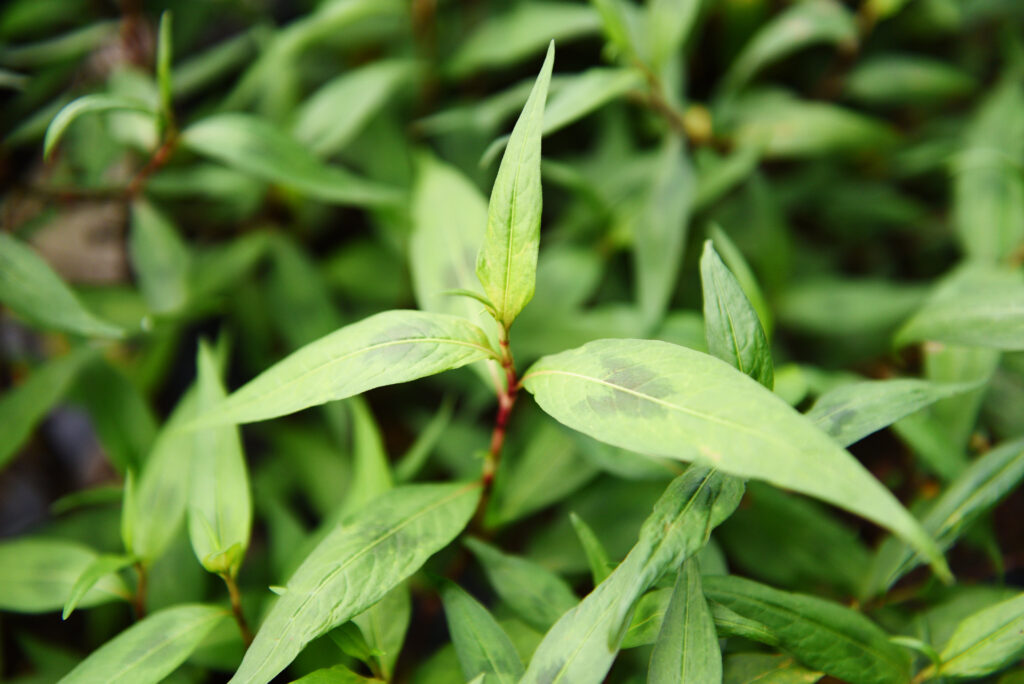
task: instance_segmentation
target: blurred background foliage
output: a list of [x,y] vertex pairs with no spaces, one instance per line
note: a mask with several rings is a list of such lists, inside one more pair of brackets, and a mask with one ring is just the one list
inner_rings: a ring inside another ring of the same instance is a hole
[[[512,329],[518,364],[603,337],[650,337],[704,350],[698,246],[709,237],[739,280],[771,340],[778,393],[802,409],[825,391],[856,378],[919,376],[941,382],[982,382],[977,390],[938,402],[851,447],[909,505],[927,501],[990,444],[1024,434],[1024,352],[935,344],[895,348],[892,336],[946,275],[965,262],[1018,286],[1024,248],[1024,4],[1018,0],[732,0],[617,2],[438,0],[209,1],[11,0],[0,7],[0,167],[3,233],[32,248],[74,292],[68,305],[50,298],[0,312],[0,404],[11,418],[0,429],[0,535],[74,540],[102,553],[119,553],[120,482],[145,462],[160,426],[193,379],[197,339],[216,340],[234,388],[302,344],[382,309],[423,307],[484,318],[475,302],[438,294],[470,279],[503,140],[526,99],[547,43],[556,40],[557,57],[545,121],[543,233],[536,296]],[[257,510],[254,538],[241,580],[249,612],[258,616],[265,586],[281,583],[319,527],[358,497],[359,463],[384,453],[399,480],[477,478],[492,419],[493,391],[469,368],[243,430]],[[502,545],[586,588],[588,566],[566,513],[574,511],[592,527],[614,560],[622,557],[677,464],[626,457],[549,422],[524,401],[518,406],[487,522]],[[752,487],[740,512],[725,524],[703,562],[788,588],[841,599],[852,597],[878,530],[766,487]],[[0,615],[1,674],[17,682],[50,682],[126,625],[129,610],[116,602],[76,614],[64,625],[54,613]],[[1006,575],[1019,583],[1024,562],[1024,502],[1018,492],[976,524],[952,556],[953,570],[970,585]],[[436,594],[416,585],[411,634],[398,664],[400,681],[457,681]],[[152,571],[148,608],[217,598],[223,590],[201,570],[179,529]],[[1006,597],[1003,589],[978,586],[962,592],[931,587],[913,619],[891,607],[877,614],[893,630],[922,619],[941,633],[968,611]],[[242,646],[229,624],[192,656],[174,682],[234,669]],[[70,123],[48,156],[42,154],[46,128],[63,106],[82,95],[105,96]],[[494,609],[525,658],[540,637],[536,628],[499,600]],[[162,11],[172,11],[170,79],[157,79],[158,24]],[[337,648],[326,638],[307,648],[292,674],[337,661]],[[633,677],[641,649],[626,652],[613,680]],[[75,326],[52,323],[64,304],[83,309]],[[464,585],[487,596],[485,577],[470,568]],[[82,352],[78,335],[115,338]]]

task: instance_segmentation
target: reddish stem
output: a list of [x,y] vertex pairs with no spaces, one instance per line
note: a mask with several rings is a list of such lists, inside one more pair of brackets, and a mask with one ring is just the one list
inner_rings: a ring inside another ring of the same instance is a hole
[[164,166],[170,158],[177,146],[178,136],[173,130],[168,132],[163,142],[146,164],[138,171],[126,189],[126,194],[130,200],[134,198],[142,191],[145,183],[151,175]]
[[142,620],[146,614],[146,608],[145,608],[147,588],[147,572],[145,567],[140,563],[136,563],[134,567],[136,571],[138,580],[135,593],[133,599],[133,605],[136,617],[136,620]]

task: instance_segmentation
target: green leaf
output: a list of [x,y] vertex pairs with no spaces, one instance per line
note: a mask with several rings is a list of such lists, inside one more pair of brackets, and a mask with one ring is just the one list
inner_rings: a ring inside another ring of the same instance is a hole
[[548,632],[534,654],[522,682],[553,684],[560,682],[579,684],[598,683],[603,681],[617,654],[637,601],[665,572],[682,564],[705,544],[712,529],[733,512],[742,495],[742,485],[714,471],[699,467],[692,467],[671,483],[657,503],[651,516],[645,521],[636,544],[618,567],[579,604],[560,618]]
[[230,614],[222,607],[197,604],[185,604],[166,609],[151,615],[130,627],[92,653],[65,677],[61,680],[61,684],[90,684],[98,681],[107,684],[154,684],[161,681],[181,664],[219,623]]
[[359,626],[350,621],[343,624],[329,632],[328,636],[343,653],[368,665],[374,660],[374,651],[367,642]]
[[860,61],[846,78],[845,89],[850,98],[863,103],[873,105],[922,107],[967,95],[977,87],[977,82],[970,74],[946,62],[918,55],[906,54],[883,54]]
[[[958,476],[928,510],[922,519],[922,526],[936,541],[940,548],[948,548],[980,515],[994,507],[1024,479],[1024,438],[1000,445],[972,462],[962,474]],[[885,591],[901,577],[921,562],[920,557],[899,541],[889,538],[878,549],[865,589],[865,597]]]
[[181,135],[181,142],[194,152],[256,177],[290,188],[313,199],[331,203],[361,206],[376,206],[393,205],[401,200],[401,195],[397,190],[362,178],[340,167],[325,165],[296,140],[269,122],[249,114],[235,113],[222,113],[207,117],[185,129]]
[[1017,659],[1024,650],[1024,593],[976,612],[962,621],[940,654],[941,666],[938,671],[939,676],[962,677],[981,677],[999,670]]
[[381,434],[368,405],[362,397],[353,397],[346,402],[350,412],[353,447],[353,470],[350,484],[346,491],[344,501],[340,511],[342,518],[370,505],[378,496],[394,487],[388,459]]
[[373,507],[364,509],[328,534],[292,575],[283,594],[272,607],[231,682],[235,684],[266,684],[285,668],[311,640],[364,611],[417,569],[432,555],[447,544],[463,529],[475,510],[480,494],[479,486],[456,483],[443,485],[411,485],[397,488],[380,496]]
[[329,157],[343,150],[395,92],[415,74],[416,65],[413,61],[396,59],[377,61],[342,75],[329,81],[305,100],[296,113],[292,131],[296,140],[304,145],[319,157]]
[[671,57],[680,52],[694,24],[702,4],[700,0],[651,0],[647,3],[646,16],[646,29],[649,45],[650,63],[655,73],[659,73],[665,62]]
[[608,41],[613,54],[625,60],[638,58],[638,37],[634,35],[632,5],[623,3],[619,0],[590,0],[600,17],[602,29]]
[[613,566],[605,549],[590,526],[574,512],[570,512],[570,520],[585,552],[595,587],[604,581],[610,573]]
[[[253,515],[247,470],[239,430],[233,424],[194,432],[189,492],[188,525],[192,547],[199,561],[209,572],[236,577],[248,546]],[[218,405],[226,395],[212,350],[201,340],[197,354],[196,411],[200,415]]]
[[767,339],[757,315],[736,279],[719,257],[710,240],[706,240],[700,264],[704,301],[705,332],[709,353],[724,361],[753,378],[769,389],[774,386],[773,364]]
[[822,678],[825,674],[807,669],[798,664],[789,656],[760,653],[738,653],[726,657],[724,661],[723,684],[813,684]]
[[517,684],[524,671],[523,665],[509,637],[484,606],[457,585],[446,581],[442,587],[441,593],[450,635],[467,682],[478,675],[484,675],[483,683]]
[[65,394],[80,371],[97,356],[96,350],[88,347],[81,347],[64,356],[50,361],[31,372],[25,381],[0,395],[0,468],[16,455],[19,449],[38,424]]
[[976,347],[962,347],[953,345],[929,344],[922,348],[925,378],[935,383],[964,384],[970,389],[962,393],[937,401],[928,411],[947,438],[948,443],[962,453],[966,451],[977,423],[982,402],[988,390],[988,384],[999,365],[1002,354],[999,350]]
[[923,467],[945,481],[950,481],[959,475],[968,465],[967,454],[962,448],[953,444],[949,438],[947,431],[929,411],[923,410],[900,419],[892,425],[894,431],[913,451]]
[[520,453],[515,453],[508,463],[507,470],[497,478],[486,520],[488,525],[500,526],[524,517],[564,498],[596,476],[599,471],[581,456],[571,432],[545,419],[530,432],[529,437]]
[[728,553],[730,561],[752,577],[779,587],[799,589],[823,585],[834,588],[840,593],[851,595],[859,590],[870,567],[871,555],[854,531],[836,520],[816,502],[784,493],[761,483],[753,482],[748,485],[746,504],[723,524],[716,536]]
[[485,358],[497,358],[483,331],[463,319],[452,316],[412,311],[387,311],[344,327],[296,351],[232,394],[219,406],[208,411],[194,423],[193,428],[234,422],[245,423],[277,417],[330,401],[346,398],[380,386],[405,382],[451,369]]
[[967,127],[963,146],[951,164],[954,184],[953,214],[957,237],[966,255],[973,260],[991,263],[1012,257],[1024,239],[1024,178],[1018,161],[1024,153],[1024,90],[1016,73],[1009,73],[985,98]]
[[405,483],[414,479],[438,444],[447,427],[451,423],[454,405],[453,397],[447,396],[431,419],[422,429],[413,443],[395,465],[394,470],[395,480],[400,483]]
[[[651,591],[644,595],[638,602],[629,628],[623,641],[623,648],[633,648],[639,646],[654,644],[658,636],[673,593],[673,588],[665,588]],[[713,601],[708,601],[718,636],[724,638],[735,636],[774,647],[778,645],[778,640],[766,626],[756,621],[745,617]]]
[[722,657],[713,620],[702,590],[699,568],[696,561],[691,559],[685,562],[678,572],[673,594],[663,621],[661,631],[652,651],[648,682],[658,684],[716,682],[722,680]]
[[[646,85],[642,73],[636,69],[616,68],[592,68],[575,75],[560,77],[552,86],[552,93],[545,108],[542,136],[547,136],[590,114],[609,102],[632,92],[638,91]],[[489,167],[499,152],[507,147],[511,136],[503,136],[493,141],[485,151],[479,164],[483,167]],[[549,173],[546,167],[544,173]]]
[[113,95],[101,94],[93,94],[84,96],[72,101],[59,111],[47,129],[44,141],[44,156],[48,158],[68,127],[79,117],[84,114],[114,111],[131,111],[157,116],[151,105],[142,101],[131,98]]
[[[772,91],[743,96],[735,105],[735,119],[734,144],[739,147],[759,147],[766,158],[797,159],[844,155],[850,153],[884,150],[893,146],[897,139],[895,132],[887,123],[839,106],[822,102],[802,100],[784,92]],[[812,3],[802,2],[793,7],[801,7]]]
[[545,104],[554,60],[554,47],[552,43],[533,89],[514,128],[495,180],[489,204],[486,236],[478,256],[476,272],[487,296],[496,308],[496,319],[507,329],[518,314],[534,295],[537,258],[539,245],[542,198],[540,169],[542,128]]
[[652,326],[661,323],[675,288],[685,245],[691,206],[696,184],[693,172],[683,144],[678,136],[670,136],[665,141],[654,165],[648,185],[649,189],[634,223],[634,258],[638,301],[645,325]]
[[74,402],[83,406],[89,415],[92,424],[111,464],[122,474],[130,468],[138,469],[149,452],[157,433],[157,420],[147,400],[137,385],[120,369],[104,359],[98,358],[80,371],[71,395]]
[[159,89],[161,114],[166,125],[174,120],[172,97],[172,82],[171,67],[173,52],[172,14],[170,10],[165,10],[161,15],[158,32],[156,66],[156,76]]
[[0,301],[20,316],[43,327],[88,336],[119,338],[125,333],[122,329],[95,316],[84,307],[73,292],[38,254],[28,246],[4,232],[0,234]]
[[353,618],[353,623],[359,627],[367,643],[374,653],[373,657],[384,680],[391,681],[396,662],[400,654],[411,619],[412,603],[409,587],[404,582],[392,589],[379,601],[361,614]]
[[195,435],[181,429],[184,424],[195,417],[198,401],[196,389],[194,385],[182,397],[158,435],[137,480],[126,481],[124,502],[122,508],[122,534],[127,550],[148,565],[161,556],[178,531],[184,518],[189,499],[191,469],[196,442]]
[[453,290],[479,291],[480,285],[474,271],[477,252],[486,235],[487,202],[478,189],[461,172],[428,154],[421,154],[417,160],[417,172],[412,199],[413,231],[410,240],[410,262],[413,286],[417,302],[422,310],[463,316],[471,320],[481,320],[481,306],[465,298],[449,296],[443,293]]
[[850,46],[856,46],[858,31],[853,14],[836,0],[808,0],[793,5],[762,26],[735,60],[722,81],[721,90],[727,95],[736,93],[760,70],[787,55],[814,44],[825,43]]
[[802,664],[822,671],[839,679],[857,684],[906,684],[909,677],[910,659],[904,650],[889,641],[885,632],[867,618],[848,607],[812,596],[781,591],[752,581],[732,576],[723,577],[707,576],[704,580],[704,590],[707,597],[744,616],[766,625],[779,640],[781,648],[793,654]]
[[[772,312],[751,268],[744,258],[742,252],[722,229],[716,224],[712,224],[708,231],[708,235],[711,239],[714,247],[736,279],[750,304],[756,312],[765,336],[770,339],[774,322]],[[737,155],[743,155],[742,149]]]
[[641,89],[645,84],[642,73],[636,69],[622,68],[592,68],[562,80],[556,93],[552,95],[545,109],[543,119],[543,135],[549,135],[582,118],[607,103],[631,92]]
[[136,200],[132,205],[132,222],[129,240],[129,251],[138,282],[149,307],[155,313],[172,313],[180,310],[189,299],[189,282],[190,256],[187,246],[170,220],[149,203],[143,200]]
[[334,665],[336,666],[316,670],[300,678],[291,682],[291,684],[370,684],[376,682],[381,682],[385,680],[367,678],[355,673],[343,665]]
[[766,388],[717,359],[685,348],[658,341],[624,340],[599,340],[570,351],[540,359],[523,377],[523,386],[534,395],[541,408],[561,422],[603,442],[645,454],[682,460],[707,462],[729,474],[761,480],[827,501],[891,530],[926,555],[941,578],[949,578],[949,571],[934,543],[895,498],[857,460]]
[[843,446],[847,446],[911,414],[944,398],[961,394],[977,387],[980,383],[939,384],[917,379],[892,379],[890,380],[868,381],[842,385],[823,394],[815,403],[806,416]]
[[102,555],[95,558],[82,572],[73,586],[62,611],[62,620],[66,620],[89,592],[102,580],[111,575],[117,578],[116,572],[133,563],[135,559],[131,556],[117,555]]
[[1024,350],[1024,279],[1019,271],[1006,271],[978,266],[965,266],[950,274],[938,285],[925,303],[896,334],[895,343],[900,346],[926,340],[953,344],[1009,350]]
[[477,70],[498,68],[514,64],[541,51],[553,41],[566,41],[595,33],[599,30],[600,22],[593,10],[575,3],[529,1],[516,4],[511,11],[487,20],[462,43],[448,65],[451,76],[462,76]]
[[483,567],[490,583],[501,599],[525,622],[536,629],[545,630],[577,603],[577,598],[567,583],[559,576],[532,561],[506,554],[491,546],[473,538],[468,538],[464,542]]
[[[22,537],[0,543],[0,610],[23,613],[44,613],[61,609],[79,577],[100,557],[96,552],[78,543],[65,540],[36,537]],[[116,600],[129,600],[129,590],[119,576],[108,573],[93,585],[78,602],[79,606],[90,607]]]
[[879,332],[888,332],[896,327],[922,303],[926,292],[917,285],[900,285],[882,280],[868,279],[846,280],[833,277],[818,277],[794,284],[787,289],[778,302],[778,317],[785,325],[797,330],[830,337],[862,336]]

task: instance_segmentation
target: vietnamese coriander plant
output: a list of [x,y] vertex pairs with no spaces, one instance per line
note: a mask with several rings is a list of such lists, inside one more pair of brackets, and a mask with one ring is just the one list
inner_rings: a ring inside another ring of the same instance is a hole
[[557,683],[1024,682],[1024,610],[1021,482],[1024,469],[1024,15],[1013,2],[900,1],[632,0],[469,2],[346,0],[298,3],[286,17],[256,3],[106,2],[16,0],[0,12],[0,86],[9,91],[4,158],[25,167],[5,198],[0,267],[0,677],[13,682]]

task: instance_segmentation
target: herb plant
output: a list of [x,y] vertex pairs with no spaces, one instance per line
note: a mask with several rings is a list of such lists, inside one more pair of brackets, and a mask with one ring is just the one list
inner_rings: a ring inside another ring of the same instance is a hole
[[469,2],[334,0],[294,3],[160,3],[13,0],[0,11],[0,61],[6,165],[16,170],[0,233],[0,675],[13,682],[290,682],[661,683],[1024,681],[1024,597],[1020,585],[1024,410],[1024,12],[1017,2],[900,1],[632,0]]

